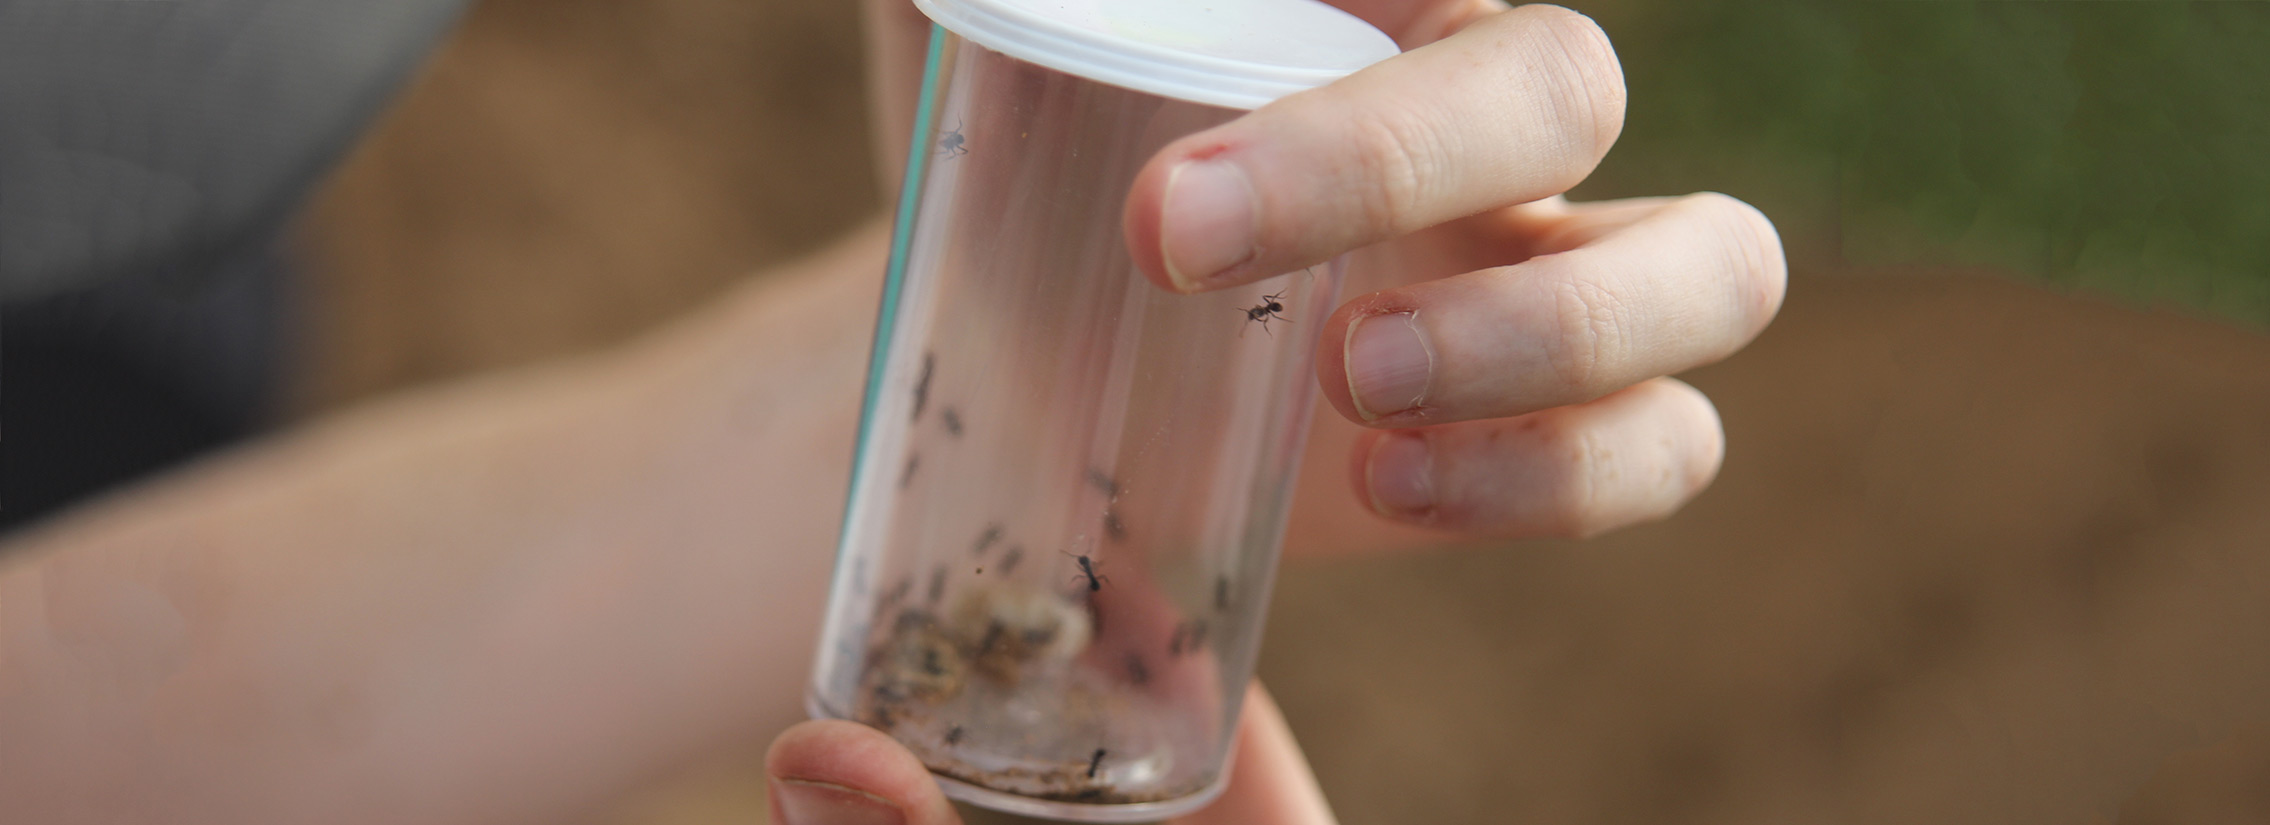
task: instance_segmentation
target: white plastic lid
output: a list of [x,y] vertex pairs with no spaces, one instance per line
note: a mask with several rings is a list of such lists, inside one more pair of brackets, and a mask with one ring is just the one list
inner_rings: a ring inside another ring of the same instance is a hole
[[1289,94],[1321,86],[1400,52],[1392,39],[1356,17],[1316,0],[913,0],[927,16],[953,33],[1008,56],[1096,81],[1181,100],[1238,109],[1252,109]]

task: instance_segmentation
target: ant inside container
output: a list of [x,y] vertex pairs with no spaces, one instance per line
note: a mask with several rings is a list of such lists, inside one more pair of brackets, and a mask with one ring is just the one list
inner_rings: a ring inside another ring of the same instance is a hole
[[[914,0],[938,22],[909,142],[839,558],[808,706],[815,715],[853,719],[885,730],[916,753],[957,799],[1017,813],[1085,821],[1157,821],[1195,809],[1220,790],[1316,391],[1313,346],[1344,274],[1339,261],[1239,289],[1182,295],[1149,282],[1133,263],[1123,219],[1136,176],[1164,146],[1396,53],[1393,42],[1344,12],[1315,0],[1082,0]],[[1159,72],[1113,70],[1114,82],[1054,62],[1110,54],[1123,65],[1159,64]],[[1067,32],[1066,48],[1016,51]],[[1163,78],[1213,89],[1158,89]],[[964,35],[1017,32],[998,42]]]

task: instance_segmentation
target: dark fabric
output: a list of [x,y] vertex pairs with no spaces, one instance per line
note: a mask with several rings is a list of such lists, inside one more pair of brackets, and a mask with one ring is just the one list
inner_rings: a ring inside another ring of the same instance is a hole
[[457,18],[465,0],[0,0],[0,532],[22,526],[82,500],[251,435],[266,423],[290,337],[292,278],[273,254],[276,236],[308,191],[347,150]]
[[191,281],[210,276],[215,265],[268,237],[357,136],[457,17],[465,0],[0,0],[0,297],[21,298],[128,274]]

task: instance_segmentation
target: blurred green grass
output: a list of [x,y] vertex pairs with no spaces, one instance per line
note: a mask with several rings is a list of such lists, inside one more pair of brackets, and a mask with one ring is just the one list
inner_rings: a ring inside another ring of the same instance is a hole
[[1850,2],[1641,3],[1609,1],[1575,7],[1597,18],[1615,41],[1626,70],[1631,106],[1622,138],[1580,198],[1713,189],[1744,197],[1780,225],[1797,271],[1896,265],[1983,266],[2144,302],[2186,305],[2270,327],[2270,4],[2146,2]]

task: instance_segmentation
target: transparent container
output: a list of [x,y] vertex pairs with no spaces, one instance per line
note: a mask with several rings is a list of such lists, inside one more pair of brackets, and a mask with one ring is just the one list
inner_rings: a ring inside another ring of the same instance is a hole
[[[1200,807],[1220,791],[1244,686],[1251,677],[1291,493],[1314,401],[1313,347],[1342,280],[1338,261],[1221,292],[1179,296],[1137,273],[1125,246],[1121,216],[1133,175],[1166,143],[1233,118],[1268,95],[1145,92],[1012,56],[942,26],[935,27],[880,317],[848,511],[808,708],[814,716],[856,720],[889,732],[923,759],[953,797],[1013,813],[1085,821],[1150,821]],[[1346,17],[1373,38],[1363,63],[1394,52],[1383,36]],[[932,19],[949,19],[956,3],[928,0]],[[1158,0],[1137,6],[1157,24]],[[1317,71],[1314,86],[1349,69]]]

